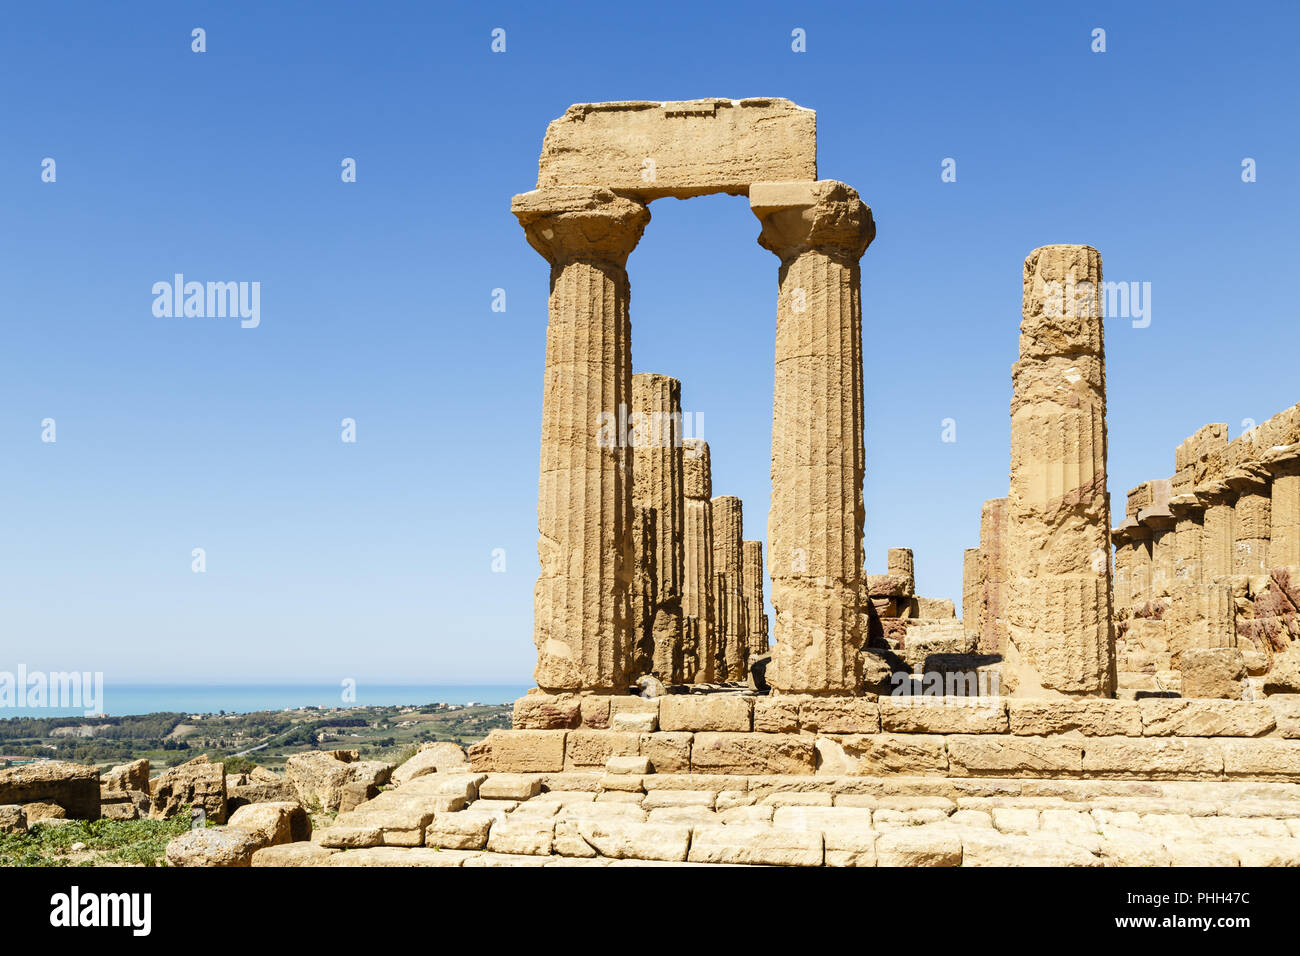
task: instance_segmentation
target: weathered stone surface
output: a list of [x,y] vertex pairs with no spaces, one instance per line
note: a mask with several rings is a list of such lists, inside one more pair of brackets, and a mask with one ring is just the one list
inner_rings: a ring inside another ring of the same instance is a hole
[[629,288],[625,263],[650,217],[644,204],[603,190],[568,191],[561,194],[533,193],[515,197],[512,207],[531,245],[551,263],[538,506],[540,576],[535,591],[534,640],[539,655],[535,675],[539,688],[549,692],[586,690],[609,693],[628,685],[632,645],[629,584],[634,568],[626,566],[631,553],[631,450],[617,423],[618,413],[631,403]]
[[258,836],[263,847],[286,843],[310,840],[312,831],[310,817],[297,802],[251,804],[238,808],[229,818],[228,827],[247,830]]
[[1222,755],[1224,773],[1231,777],[1250,777],[1260,779],[1277,779],[1300,780],[1300,741],[1282,739],[1272,740],[1261,740],[1226,739],[1215,742]]
[[546,730],[574,728],[581,725],[581,698],[575,695],[552,695],[540,694],[527,694],[517,699],[514,704],[512,725],[514,729],[542,729]]
[[711,683],[717,679],[719,652],[715,627],[715,611],[711,485],[709,478],[709,453],[707,443],[699,440],[687,440],[684,449],[684,464],[686,479],[686,495],[683,514],[683,668],[688,674],[694,666],[693,681],[700,683]]
[[458,745],[448,742],[433,742],[422,745],[416,754],[396,768],[392,774],[392,782],[399,786],[419,777],[434,773],[457,769],[469,769],[468,761],[464,752]]
[[486,846],[490,829],[497,818],[495,814],[469,811],[435,813],[434,821],[427,826],[424,837],[424,844],[429,847],[466,850],[475,849],[482,849]]
[[569,732],[565,745],[564,766],[565,770],[603,769],[610,758],[616,756],[636,756],[639,752],[640,734],[632,732],[576,730]]
[[1279,735],[1288,738],[1300,738],[1300,694],[1272,695],[1266,701],[1273,713]]
[[693,831],[688,858],[692,862],[792,866],[820,866],[824,860],[822,834],[818,831],[801,831],[780,829],[759,824],[729,824],[724,826],[698,826]]
[[905,733],[1006,733],[1008,728],[1007,705],[1005,699],[993,697],[900,697],[879,698],[881,729],[886,732]]
[[815,763],[812,737],[786,734],[722,733],[706,732],[695,734],[692,746],[691,761],[693,771],[707,773],[750,774],[754,773],[809,774],[814,773]]
[[541,793],[541,778],[534,774],[504,773],[496,773],[490,775],[479,784],[477,791],[477,800],[527,800]]
[[191,830],[172,839],[166,847],[165,855],[169,865],[180,867],[250,867],[253,853],[265,845],[258,834],[239,828],[214,827]]
[[617,859],[685,861],[691,840],[691,827],[678,824],[610,821],[584,821],[577,824],[578,831],[584,841],[602,856]]
[[769,697],[754,697],[752,719],[754,731],[768,733],[794,733],[800,730],[799,718],[800,708],[803,698],[795,697]]
[[522,819],[508,818],[505,820],[494,823],[489,833],[488,848],[491,852],[533,855],[546,855],[551,853],[555,827],[554,820],[541,818],[526,818]]
[[1144,736],[1237,737],[1257,737],[1272,731],[1276,725],[1272,709],[1264,703],[1191,699],[1168,699],[1154,698],[1139,701]]
[[148,792],[150,767],[148,759],[139,759],[122,765],[116,766],[101,775],[100,783],[101,791],[128,792]]
[[747,625],[749,655],[751,659],[767,654],[769,650],[769,623],[764,608],[763,563],[763,541],[749,540],[742,543],[742,587]]
[[862,622],[857,611],[861,600],[864,452],[863,440],[862,331],[859,260],[876,233],[870,210],[850,187],[834,181],[756,183],[750,190],[750,206],[762,224],[759,243],[780,258],[772,451],[772,491],[768,530],[774,646],[765,679],[780,693],[858,693],[862,683]]
[[658,774],[684,774],[690,771],[690,757],[693,735],[685,732],[659,732],[640,735],[639,753],[650,761],[652,772]]
[[1240,700],[1242,696],[1242,682],[1246,675],[1244,660],[1240,651],[1235,648],[1190,648],[1179,654],[1178,667],[1182,676],[1182,692],[1184,697],[1195,698],[1220,698]]
[[339,851],[315,843],[306,842],[302,843],[291,843],[261,848],[255,851],[251,858],[251,867],[306,867],[324,865],[326,860]]
[[875,845],[878,866],[915,866],[953,867],[962,865],[962,840],[957,829],[940,824],[935,826],[925,825],[892,829],[880,834]]
[[1007,536],[1008,498],[986,500],[981,511],[980,542],[980,571],[982,584],[978,649],[983,653],[1000,653],[1005,644],[1006,618],[1008,606],[1007,579],[1009,572],[1006,550]]
[[[955,776],[1035,776],[1080,775],[1083,769],[1084,746],[1079,740],[1007,735],[953,735],[946,739],[951,774]],[[1089,754],[1092,746],[1091,742],[1087,745]]]
[[184,804],[202,809],[208,821],[221,824],[226,820],[227,800],[224,765],[211,763],[206,756],[200,756],[178,766],[166,770],[151,783],[152,817],[165,818],[175,815]]
[[1090,776],[1133,777],[1152,779],[1170,779],[1220,776],[1223,772],[1224,759],[1217,742],[1197,739],[1175,738],[1100,738],[1087,741],[1082,770]]
[[359,782],[379,787],[391,780],[393,765],[378,761],[361,761],[357,750],[345,751],[315,751],[291,756],[286,763],[285,775],[294,785],[300,802],[306,807],[319,807],[325,810],[339,810],[344,787],[350,783]]
[[720,668],[719,679],[736,682],[744,680],[748,672],[749,644],[743,586],[743,506],[740,498],[733,496],[717,496],[712,499],[712,523],[715,617]]
[[538,188],[575,185],[608,187],[647,200],[669,196],[680,198],[719,192],[740,195],[748,193],[752,182],[775,180],[812,180],[816,178],[816,114],[787,100],[759,98],[735,100],[713,98],[679,102],[625,102],[576,104],[548,126],[539,166]]
[[845,697],[808,697],[801,700],[799,711],[799,728],[806,732],[840,734],[868,734],[878,732],[881,728],[880,711],[876,700]]
[[31,764],[0,770],[0,804],[24,804],[47,802],[61,806],[71,818],[90,820],[100,817],[100,778],[97,768],[56,761],[39,761]]
[[663,731],[725,731],[742,732],[752,730],[752,702],[750,698],[733,694],[682,694],[667,696],[661,700],[659,723]]
[[1011,483],[1008,510],[1009,603],[1007,621],[1006,673],[1014,675],[1018,696],[1035,696],[1041,688],[1079,695],[1111,696],[1115,682],[1114,635],[1112,629],[1109,500],[1106,488],[1106,413],[1100,255],[1089,246],[1055,245],[1036,249],[1026,260],[1019,360],[1013,368]]
[[[476,763],[474,748],[470,751],[471,764],[474,768],[507,772],[551,772],[565,770],[565,739],[569,731],[515,731],[493,730],[482,745],[487,756]],[[595,765],[604,765],[602,761]]]
[[[632,504],[653,513],[653,538],[646,553],[638,556],[638,564],[644,567],[648,591],[640,602],[634,600],[634,625],[638,674],[652,674],[666,682],[679,682],[688,678],[683,672],[682,589],[684,570],[684,509],[681,389],[679,380],[653,373],[633,374],[631,411],[633,474]],[[644,606],[644,613],[638,621],[636,610]]]
[[23,805],[23,810],[29,825],[40,822],[56,822],[69,820],[68,814],[64,807],[56,803],[44,802],[33,802]]
[[1019,735],[1043,736],[1077,731],[1086,736],[1141,736],[1143,731],[1141,713],[1136,702],[1111,700],[1019,699],[1007,700],[1010,732]]
[[946,775],[949,769],[949,760],[944,737],[918,734],[899,735],[883,733],[878,735],[847,736],[836,738],[846,754],[854,760],[854,768],[846,772],[865,776],[923,776]]
[[15,804],[0,805],[0,833],[21,834],[27,832],[27,820],[23,806]]

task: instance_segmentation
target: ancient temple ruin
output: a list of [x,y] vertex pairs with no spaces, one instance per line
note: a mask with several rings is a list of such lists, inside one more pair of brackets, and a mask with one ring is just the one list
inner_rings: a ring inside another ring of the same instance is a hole
[[[600,787],[648,792],[651,775],[812,775],[836,781],[866,777],[1061,778],[1300,781],[1300,681],[1295,681],[1300,533],[1300,408],[1292,408],[1230,444],[1222,426],[1208,426],[1179,447],[1174,478],[1144,484],[1129,496],[1127,517],[1112,532],[1108,483],[1101,255],[1087,245],[1042,245],[1024,260],[1018,359],[1012,368],[1009,488],[979,512],[979,546],[965,551],[961,619],[951,601],[918,595],[912,551],[890,548],[884,574],[864,566],[863,323],[859,261],[877,234],[870,210],[846,183],[817,178],[815,114],[779,98],[677,102],[629,102],[574,105],[546,131],[536,189],[513,198],[512,210],[552,270],[544,384],[535,629],[537,688],[516,703],[514,729],[494,732],[469,755],[478,770],[564,775],[604,772]],[[765,543],[745,538],[743,502],[712,487],[709,445],[681,434],[682,383],[666,374],[633,375],[627,260],[648,224],[653,200],[711,193],[745,194],[757,219],[757,243],[778,257],[770,510]],[[771,645],[762,592],[764,569],[771,586]]]

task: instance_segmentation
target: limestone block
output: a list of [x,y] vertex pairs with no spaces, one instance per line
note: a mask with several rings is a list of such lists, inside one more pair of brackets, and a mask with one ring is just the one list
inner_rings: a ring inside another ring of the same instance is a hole
[[494,823],[489,832],[487,848],[490,852],[529,855],[549,855],[552,850],[555,827],[555,820],[538,818],[516,819],[509,817],[505,820]]
[[514,704],[512,727],[518,730],[532,729],[537,730],[547,730],[573,728],[581,725],[581,699],[574,695],[563,695],[529,694],[517,699]]
[[262,848],[254,852],[251,858],[251,867],[307,867],[325,865],[325,861],[339,851],[314,843],[292,843]]
[[787,734],[769,734],[704,732],[695,734],[692,746],[691,760],[693,772],[751,774],[755,773],[810,774],[814,772],[815,764],[813,741],[811,737]]
[[1237,648],[1190,648],[1179,653],[1176,665],[1182,676],[1182,691],[1183,697],[1242,699],[1242,682],[1246,675],[1244,658]]
[[866,734],[877,733],[881,728],[880,711],[876,700],[847,697],[805,697],[799,706],[799,725],[802,730],[815,733],[848,734]]
[[783,829],[761,824],[738,823],[721,826],[701,826],[694,829],[688,856],[690,862],[790,866],[821,866],[824,859],[822,834],[818,831],[803,831]]
[[581,726],[590,729],[608,729],[611,711],[611,697],[599,695],[584,695],[580,699]]
[[739,100],[710,99],[676,102],[623,102],[576,104],[548,126],[539,165],[538,188],[568,185],[604,186],[648,200],[669,196],[681,198],[712,193],[748,194],[751,182],[816,179],[816,114],[785,99],[752,98]]
[[689,826],[678,824],[609,821],[584,821],[577,824],[581,838],[602,856],[615,859],[678,861],[686,860],[692,832]]
[[1260,779],[1276,779],[1300,781],[1300,741],[1285,739],[1265,740],[1226,739],[1217,742],[1222,751],[1224,771],[1228,777],[1248,777]]
[[648,811],[664,808],[699,807],[710,809],[714,806],[716,795],[712,790],[670,790],[657,790],[647,793],[641,802],[642,808]]
[[1003,735],[953,735],[946,739],[951,776],[1079,776],[1083,768],[1084,746],[1078,739]]
[[471,850],[482,849],[486,846],[490,829],[497,818],[494,814],[469,811],[436,813],[433,821],[427,826],[424,836],[424,846],[437,848]]
[[[203,808],[207,820],[218,823],[225,822],[227,807],[224,764],[210,762],[205,755],[164,771],[151,785],[152,816],[160,819],[176,815],[184,805]],[[287,774],[292,778],[296,769],[315,759],[348,768],[347,764],[336,760],[328,753],[296,754],[288,760]],[[318,791],[327,799],[337,791],[327,786]],[[344,780],[349,776],[349,769],[342,771]],[[335,798],[333,805],[325,808],[333,809],[338,806]]]
[[262,848],[261,838],[257,834],[238,828],[213,827],[191,830],[174,838],[167,844],[165,855],[169,865],[180,867],[249,867],[255,851]]
[[1189,738],[1097,738],[1087,741],[1083,759],[1083,770],[1088,776],[1105,777],[1128,777],[1152,779],[1180,779],[1217,778],[1223,774],[1224,756],[1217,741]]
[[248,830],[261,837],[261,846],[270,846],[284,843],[310,840],[312,829],[310,817],[297,801],[251,804],[239,808],[231,816],[228,823],[230,827]]
[[944,824],[894,828],[880,834],[875,845],[878,866],[920,867],[954,867],[962,865],[962,839],[957,828]]
[[1276,726],[1273,710],[1263,702],[1226,701],[1201,699],[1174,699],[1153,698],[1137,701],[1142,717],[1144,736],[1223,737],[1256,737],[1268,733]]
[[800,729],[799,720],[800,707],[802,698],[794,697],[768,697],[756,697],[753,702],[753,728],[754,732],[777,733],[795,733]]
[[875,735],[847,736],[836,738],[846,754],[856,759],[857,768],[853,773],[864,776],[945,776],[949,769],[949,759],[944,737],[935,735],[883,733]]
[[[100,817],[100,778],[98,768],[60,761],[42,761],[36,763],[0,770],[0,804],[9,805],[45,802],[57,804],[65,810],[69,818],[92,820]],[[212,818],[218,821],[224,819],[224,804],[218,816]]]
[[665,731],[723,731],[744,732],[752,730],[751,698],[733,694],[675,694],[662,698],[660,705],[660,727]]
[[604,768],[611,756],[634,756],[638,754],[640,734],[635,732],[599,731],[578,730],[569,732],[565,744],[564,769],[570,771],[594,768]]
[[1009,866],[1060,867],[1067,866],[1095,867],[1101,865],[1100,857],[1065,837],[1036,835],[1032,836],[1018,836],[999,833],[995,831],[973,830],[962,835],[963,854],[962,865],[975,867],[988,866],[1004,867]]
[[1008,725],[1006,700],[998,697],[956,697],[901,696],[897,697],[882,697],[879,702],[881,730],[892,733],[937,733],[942,734],[1007,733]]
[[657,732],[641,734],[639,740],[639,753],[650,761],[652,772],[659,774],[684,774],[690,771],[690,757],[693,734],[686,732]]
[[1043,736],[1077,731],[1086,736],[1141,736],[1143,732],[1141,713],[1136,702],[1099,699],[1093,700],[1039,699],[1009,699],[1008,706],[1010,732],[1017,735]]
[[1300,738],[1300,694],[1283,694],[1270,696],[1266,702],[1272,711],[1274,716],[1279,734],[1286,738]]
[[[568,731],[558,730],[492,730],[485,741],[490,754],[490,769],[499,772],[549,772],[565,770],[565,744]],[[596,765],[603,766],[603,760]]]

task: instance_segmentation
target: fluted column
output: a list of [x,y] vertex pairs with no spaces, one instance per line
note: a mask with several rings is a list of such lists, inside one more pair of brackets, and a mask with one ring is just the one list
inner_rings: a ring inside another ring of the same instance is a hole
[[632,411],[630,416],[633,452],[633,503],[654,511],[655,545],[645,559],[649,563],[653,588],[635,638],[648,665],[645,669],[667,683],[683,681],[682,658],[681,586],[683,571],[683,456],[681,429],[680,383],[675,379],[651,372],[632,375]]
[[1239,494],[1234,504],[1233,527],[1233,574],[1253,576],[1266,573],[1269,568],[1269,542],[1271,519],[1271,504],[1269,483],[1266,473],[1257,468],[1240,468],[1226,475],[1225,482]]
[[631,395],[629,287],[625,263],[650,217],[644,204],[604,191],[565,189],[517,195],[511,205],[531,245],[551,263],[543,402],[538,514],[540,574],[535,591],[534,639],[539,653],[534,677],[545,691],[625,691],[632,662],[629,595],[632,572],[631,458],[622,424]]
[[1300,451],[1293,446],[1265,460],[1264,465],[1272,476],[1271,497],[1269,562],[1272,567],[1288,567],[1300,569]]
[[768,653],[768,620],[764,605],[763,570],[763,542],[756,540],[747,540],[742,543],[742,570],[749,654],[751,658]]
[[1234,530],[1235,496],[1224,482],[1212,482],[1197,488],[1197,497],[1205,503],[1202,546],[1202,573],[1204,582],[1222,581],[1233,574],[1235,534]]
[[713,559],[716,587],[716,606],[720,610],[718,634],[719,654],[723,667],[721,678],[730,681],[744,680],[747,673],[748,645],[743,585],[743,512],[741,499],[734,496],[720,496],[712,499],[713,534]]
[[1007,611],[1007,579],[1008,573],[1006,543],[1008,498],[998,498],[985,501],[981,510],[980,545],[984,592],[982,597],[983,609],[979,646],[980,653],[999,654],[1005,646]]
[[717,680],[717,646],[715,632],[711,483],[709,447],[703,440],[683,439],[684,500],[682,610],[683,614],[683,670],[686,681],[710,684]]
[[1041,692],[1107,696],[1114,694],[1115,654],[1112,615],[1109,504],[1106,481],[1106,408],[1103,325],[1100,300],[1101,258],[1095,248],[1057,244],[1037,249],[1024,261],[1020,359],[1013,367],[1010,499],[1008,525],[1010,568],[1007,654],[1022,696]]
[[862,333],[859,259],[876,233],[871,213],[852,188],[834,181],[754,184],[750,192],[751,207],[762,224],[759,243],[780,258],[776,336],[772,455],[772,492],[768,536],[775,646],[766,679],[778,693],[853,694],[861,691],[863,638],[858,609],[862,563],[864,448]]

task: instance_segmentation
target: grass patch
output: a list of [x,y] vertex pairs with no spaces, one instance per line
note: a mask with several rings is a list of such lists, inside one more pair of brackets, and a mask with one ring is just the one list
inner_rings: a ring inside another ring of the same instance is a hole
[[[26,834],[0,834],[0,866],[91,866],[104,865],[163,866],[163,857],[168,841],[189,829],[189,814],[183,813],[166,820],[145,819],[130,821],[105,820],[75,821],[58,825],[37,825]],[[85,845],[74,850],[75,843]]]

